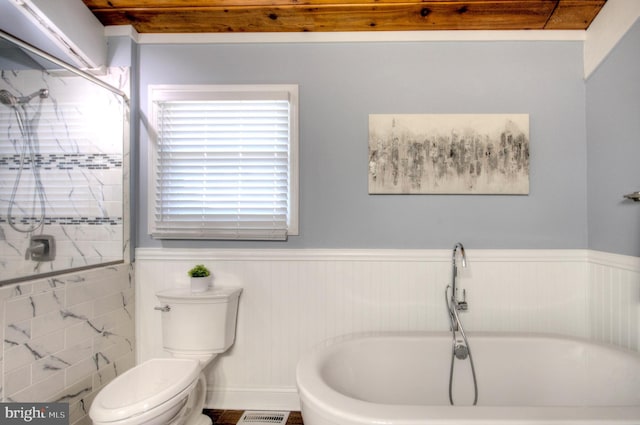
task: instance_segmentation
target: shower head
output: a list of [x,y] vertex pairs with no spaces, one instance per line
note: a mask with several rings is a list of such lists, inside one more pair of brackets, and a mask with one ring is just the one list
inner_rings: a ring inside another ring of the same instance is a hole
[[7,90],[1,89],[0,92],[0,103],[11,107],[15,107],[18,103],[18,98],[17,98]]
[[50,92],[46,89],[41,89],[27,96],[17,97],[5,89],[0,89],[0,103],[12,107],[19,105],[25,104],[29,102],[36,97],[40,97],[41,99],[48,98]]

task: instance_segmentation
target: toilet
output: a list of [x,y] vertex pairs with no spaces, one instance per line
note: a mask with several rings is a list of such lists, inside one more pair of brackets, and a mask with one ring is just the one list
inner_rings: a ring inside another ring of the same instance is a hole
[[162,305],[155,308],[161,312],[163,348],[171,354],[172,358],[156,358],[145,361],[117,377],[101,390],[92,403],[89,414],[94,425],[211,425],[211,419],[202,414],[207,385],[203,370],[218,354],[227,350],[234,343],[238,303],[242,288],[218,287],[204,292],[193,293],[187,288],[173,289],[155,293]]

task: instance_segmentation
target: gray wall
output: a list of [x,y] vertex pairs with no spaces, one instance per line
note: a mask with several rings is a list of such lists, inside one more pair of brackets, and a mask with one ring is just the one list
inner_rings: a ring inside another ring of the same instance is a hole
[[[300,90],[300,235],[281,243],[259,242],[155,241],[147,235],[148,144],[145,129],[141,128],[138,246],[196,247],[333,248],[447,248],[460,239],[469,248],[583,248],[587,247],[585,96],[581,42],[436,42],[424,43],[177,45],[139,45],[140,103],[145,119],[148,84],[298,83]],[[368,115],[374,113],[530,113],[531,145],[530,194],[526,196],[368,195],[367,182]]]
[[640,21],[636,23],[587,81],[587,101],[586,105],[588,152],[588,244],[590,249],[627,255],[640,256],[640,204],[624,200],[621,195],[640,190]]

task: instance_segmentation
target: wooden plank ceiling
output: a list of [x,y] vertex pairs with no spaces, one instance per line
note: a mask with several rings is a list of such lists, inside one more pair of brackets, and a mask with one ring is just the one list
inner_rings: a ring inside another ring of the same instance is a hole
[[126,0],[83,0],[103,25],[131,25],[140,33],[300,32],[367,31],[459,30],[586,30],[607,0],[345,0]]

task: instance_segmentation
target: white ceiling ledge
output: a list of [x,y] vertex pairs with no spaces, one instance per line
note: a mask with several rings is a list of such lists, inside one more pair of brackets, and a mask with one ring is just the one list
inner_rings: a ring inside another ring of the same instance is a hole
[[291,43],[340,43],[394,42],[485,41],[584,41],[585,32],[576,30],[555,30],[503,31],[496,30],[488,31],[477,30],[437,31],[378,31],[370,32],[366,31],[358,32],[292,32],[270,33],[257,32],[233,33],[147,33],[139,34],[132,26],[106,26],[105,31],[106,37],[125,36],[131,37],[137,44],[194,44]]
[[584,46],[584,68],[585,80],[591,75],[604,60],[615,46],[622,38],[640,17],[640,1],[636,0],[608,0],[604,6],[591,24],[587,31]]
[[[0,24],[5,31],[18,38],[64,61],[83,69],[100,68],[106,64],[107,52],[107,45],[104,33],[104,27],[90,11],[81,0],[0,0],[0,9],[7,10],[9,4],[22,13],[14,14],[23,22],[3,22],[0,17]],[[65,57],[60,57],[62,52]]]

